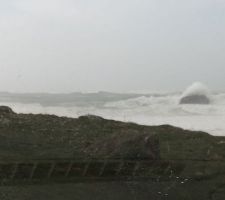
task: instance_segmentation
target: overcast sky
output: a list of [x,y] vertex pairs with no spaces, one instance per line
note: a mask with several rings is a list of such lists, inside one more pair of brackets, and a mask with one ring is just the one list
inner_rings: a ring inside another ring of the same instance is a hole
[[6,0],[0,0],[0,91],[27,92],[61,92],[106,90],[111,91],[150,91],[181,90],[194,81],[201,81],[207,84],[211,89],[225,90],[225,0],[219,0]]

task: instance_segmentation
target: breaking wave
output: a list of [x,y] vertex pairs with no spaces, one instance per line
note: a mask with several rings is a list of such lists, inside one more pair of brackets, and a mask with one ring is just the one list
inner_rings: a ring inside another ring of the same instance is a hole
[[[212,104],[206,105],[179,105],[179,100],[182,94],[180,93],[172,93],[174,94],[156,95],[141,95],[137,97],[124,100],[108,101],[99,106],[90,103],[85,106],[77,106],[73,105],[69,106],[43,106],[37,103],[30,104],[17,102],[1,102],[2,105],[10,106],[15,112],[22,113],[35,113],[54,114],[60,116],[77,117],[82,115],[91,114],[98,115],[108,119],[112,119],[132,122],[149,125],[155,125],[168,124],[184,128],[184,129],[199,130],[205,131],[213,135],[225,135],[225,93],[211,93]],[[185,94],[195,91],[204,91],[195,85],[187,90]]]
[[202,83],[200,82],[196,82],[194,83],[190,86],[183,92],[182,97],[186,96],[197,95],[203,95],[209,97],[210,95],[209,89]]

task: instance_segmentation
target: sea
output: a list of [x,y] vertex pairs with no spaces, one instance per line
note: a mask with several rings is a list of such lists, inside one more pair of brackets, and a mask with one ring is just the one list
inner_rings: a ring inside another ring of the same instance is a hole
[[179,102],[184,93],[180,92],[166,93],[149,93],[145,94],[131,93],[111,93],[107,92],[87,93],[55,94],[40,93],[38,94],[18,94],[3,92],[5,93],[0,93],[0,105],[9,106],[17,113],[49,114],[53,115],[71,117],[76,118],[83,115],[95,115],[103,117],[103,118],[135,123],[145,125],[159,125],[168,124],[185,129],[192,130],[203,131],[216,136],[225,136],[225,92],[211,92],[209,96],[210,100],[210,104],[205,105],[197,104],[180,104]]

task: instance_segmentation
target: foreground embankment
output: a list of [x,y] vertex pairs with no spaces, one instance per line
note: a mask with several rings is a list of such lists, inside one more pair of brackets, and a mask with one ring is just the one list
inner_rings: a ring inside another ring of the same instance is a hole
[[[130,199],[191,199],[224,199],[225,191],[225,137],[215,137],[203,132],[189,131],[167,125],[159,126],[143,126],[131,123],[126,123],[112,120],[108,120],[95,116],[84,116],[76,119],[49,115],[16,114],[9,107],[0,107],[0,176],[1,180],[0,195],[1,199],[51,199]],[[73,167],[73,163],[66,163],[60,168],[53,164],[54,160],[58,162],[61,160],[86,162],[86,164],[80,167],[81,176],[77,182],[75,177],[71,178],[70,173],[78,167]],[[35,185],[31,180],[35,174],[36,169],[46,171],[47,175],[43,178],[36,176]],[[107,162],[111,163],[112,160],[123,164],[111,165],[111,171],[104,174],[104,170],[108,167]],[[54,174],[59,171],[66,176],[61,179],[55,179]],[[41,163],[50,161],[49,168],[41,168]],[[99,163],[94,168],[87,164],[89,161]],[[126,168],[129,161],[138,163],[130,167]],[[24,176],[25,169],[31,170],[28,177]],[[125,169],[132,169],[131,173],[120,173]],[[142,163],[150,163],[142,167],[140,167]],[[139,170],[144,180],[140,180]],[[84,175],[85,181],[81,181]],[[25,179],[22,183],[19,179]],[[37,165],[33,164],[37,161]]]

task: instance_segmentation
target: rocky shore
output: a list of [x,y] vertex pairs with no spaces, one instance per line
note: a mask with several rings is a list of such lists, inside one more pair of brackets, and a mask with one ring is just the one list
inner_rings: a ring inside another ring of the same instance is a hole
[[37,115],[29,114],[18,114],[13,112],[10,108],[2,106],[0,109],[0,160],[4,161],[9,160],[52,159],[100,159],[149,160],[153,163],[146,172],[146,177],[150,174],[158,179],[141,182],[128,181],[124,182],[92,183],[75,183],[53,184],[18,186],[0,186],[0,199],[14,199],[15,195],[19,199],[62,199],[71,200],[75,198],[84,200],[89,199],[94,195],[96,199],[139,199],[143,200],[152,199],[180,199],[191,200],[224,199],[225,191],[225,137],[215,137],[203,132],[185,130],[167,125],[157,126],[144,126],[131,123],[127,123],[111,120],[107,120],[97,116],[88,115],[80,117],[76,119],[42,114]]

